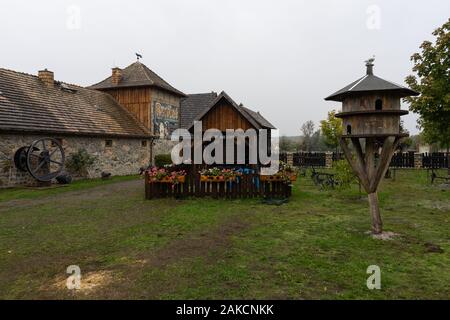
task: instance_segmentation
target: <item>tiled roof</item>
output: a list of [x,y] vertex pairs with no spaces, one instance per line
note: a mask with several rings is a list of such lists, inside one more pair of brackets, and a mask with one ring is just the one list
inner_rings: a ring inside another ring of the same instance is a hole
[[[193,121],[198,121],[212,108],[222,99],[226,99],[234,108],[256,128],[258,129],[262,128],[275,129],[275,127],[260,114],[242,106],[237,104],[226,92],[222,91],[218,96],[215,93],[215,97],[211,96],[205,96],[208,94],[189,95],[198,97],[193,97],[193,99],[189,101],[189,97],[182,102],[181,107],[182,117],[183,119],[183,113],[189,113],[189,115],[184,117],[185,119],[182,127],[189,129],[193,126]],[[198,115],[192,116],[193,112],[188,111],[190,105],[195,105],[195,112]],[[207,104],[208,99],[211,101]],[[197,105],[195,102],[198,101]]]
[[217,97],[217,93],[211,92],[212,93],[190,94],[185,98],[180,101],[181,108],[180,121],[180,127],[183,128],[189,129],[196,117],[201,114],[204,110],[208,108],[211,104]]
[[378,91],[376,92],[385,91],[394,92],[398,93],[401,97],[410,96],[415,96],[420,94],[408,88],[383,79],[374,75],[370,69],[364,77],[360,78],[329,96],[324,100],[341,101],[347,96],[359,93],[365,92]]
[[253,119],[259,123],[261,127],[265,128],[276,129],[273,125],[258,112],[256,112],[241,105],[239,105],[239,108],[243,109],[243,111],[248,113]]
[[186,95],[172,86],[158,75],[143,64],[138,61],[121,70],[121,78],[118,84],[116,85],[112,83],[112,76],[111,76],[100,82],[89,87],[89,88],[94,89],[107,89],[125,87],[153,86],[166,90],[180,96],[184,96]]
[[150,132],[135,119],[126,109],[121,106],[108,94],[98,91],[56,81],[54,88],[50,88],[36,76],[31,75],[0,68],[0,131],[34,132],[87,135],[138,137],[150,137]]

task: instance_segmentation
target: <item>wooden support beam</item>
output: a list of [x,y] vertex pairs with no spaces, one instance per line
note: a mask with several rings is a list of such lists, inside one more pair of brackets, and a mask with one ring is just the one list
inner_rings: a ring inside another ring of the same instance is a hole
[[375,166],[375,142],[374,138],[368,138],[366,139],[365,152],[365,158],[366,170],[369,181],[370,181],[374,178]]
[[354,150],[354,156],[347,142],[346,138],[340,138],[339,142],[346,158],[354,171],[358,176],[362,185],[368,194],[369,203],[372,220],[372,231],[374,234],[378,234],[382,233],[382,221],[380,213],[377,190],[381,180],[388,168],[394,152],[402,138],[392,136],[390,137],[384,138],[381,154],[377,165],[375,165],[376,142],[375,138],[365,138],[365,150],[363,151],[359,138],[351,138],[351,142]]
[[398,144],[401,138],[395,137],[388,137],[384,139],[384,140],[377,168],[376,167],[375,173],[373,178],[370,182],[370,192],[376,192],[378,188],[380,182],[382,178],[386,173],[393,155],[394,151]]
[[[362,185],[366,191],[368,191],[370,186],[369,180],[366,173],[365,167],[361,165],[361,161],[359,160],[354,160],[352,152],[347,143],[346,138],[341,137],[339,140],[342,149],[347,160],[351,166],[353,170],[357,175]],[[359,145],[359,140],[358,143]]]

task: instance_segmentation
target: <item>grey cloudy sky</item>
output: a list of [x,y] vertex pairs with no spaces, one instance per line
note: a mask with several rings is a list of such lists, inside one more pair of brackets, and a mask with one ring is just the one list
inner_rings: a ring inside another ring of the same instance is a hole
[[[337,103],[323,101],[324,97],[364,75],[364,60],[376,54],[375,74],[389,80],[403,84],[411,69],[410,57],[425,39],[432,39],[431,32],[450,18],[450,0],[407,1],[377,0],[315,1],[214,0],[92,1],[11,1],[1,0],[0,5],[1,18],[0,23],[1,36],[0,67],[36,74],[38,69],[47,68],[55,72],[55,79],[82,85],[89,85],[108,77],[112,66],[124,67],[135,61],[134,51],[143,54],[143,62],[175,87],[186,93],[195,93],[226,90],[237,102],[259,111],[280,129],[281,134],[298,135],[301,124],[310,119],[318,123],[330,109],[339,107]],[[413,133],[417,132],[414,114],[405,118],[407,128]]]

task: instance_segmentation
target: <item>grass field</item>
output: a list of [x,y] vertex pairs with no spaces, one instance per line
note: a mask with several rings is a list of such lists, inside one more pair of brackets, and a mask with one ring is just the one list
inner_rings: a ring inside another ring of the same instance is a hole
[[[149,201],[143,200],[143,181],[128,177],[109,181],[78,182],[68,187],[38,191],[26,189],[0,191],[0,298],[64,299],[125,298],[150,299],[360,299],[450,299],[450,189],[428,184],[425,171],[398,171],[396,181],[384,180],[379,195],[385,230],[399,234],[392,240],[376,240],[367,235],[370,225],[367,200],[359,196],[357,187],[344,191],[321,191],[307,178],[301,178],[295,186],[290,202],[280,206],[264,205],[257,199],[231,201],[204,199],[175,200],[171,199]],[[70,265],[78,265],[82,271],[81,290],[67,290],[65,286],[67,277],[66,268]],[[381,269],[381,290],[369,290],[366,286],[368,265],[378,265]],[[428,252],[431,245],[442,248],[442,252]]]

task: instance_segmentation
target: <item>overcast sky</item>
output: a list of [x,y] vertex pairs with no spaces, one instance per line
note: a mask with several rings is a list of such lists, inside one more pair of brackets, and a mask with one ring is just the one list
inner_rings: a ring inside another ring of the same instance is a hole
[[[341,107],[336,103],[323,101],[323,98],[365,74],[364,60],[375,54],[375,75],[404,85],[404,79],[411,71],[410,57],[425,39],[432,39],[431,32],[450,18],[450,0],[406,1],[367,1],[363,0],[331,1],[196,0],[112,1],[13,1],[1,0],[0,5],[0,24],[1,36],[0,67],[36,74],[39,69],[46,68],[55,72],[55,79],[85,86],[95,83],[109,76],[113,66],[125,67],[135,61],[134,52],[144,55],[142,62],[184,93],[197,93],[224,90],[237,102],[260,112],[286,135],[298,135],[301,124],[311,118],[317,125],[330,109]],[[406,128],[416,134],[416,116],[410,115],[405,118]]]

